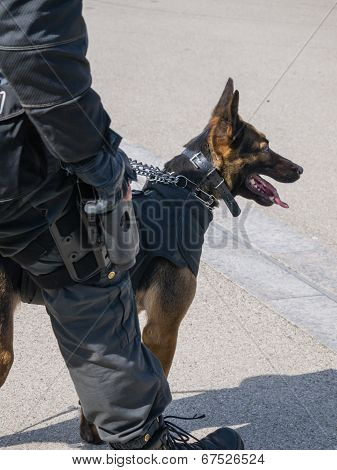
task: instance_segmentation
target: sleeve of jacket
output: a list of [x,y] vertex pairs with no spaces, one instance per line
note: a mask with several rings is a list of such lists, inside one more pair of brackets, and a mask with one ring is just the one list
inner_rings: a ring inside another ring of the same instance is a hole
[[85,23],[82,14],[82,0],[7,0],[0,2],[0,69],[14,89],[22,106],[38,131],[45,144],[56,158],[71,164],[88,161],[91,167],[104,142],[110,146],[112,156],[118,147],[121,139],[117,134],[110,130],[110,119],[103,107],[100,98],[91,87],[91,76],[89,63],[86,58],[87,46],[87,35]]

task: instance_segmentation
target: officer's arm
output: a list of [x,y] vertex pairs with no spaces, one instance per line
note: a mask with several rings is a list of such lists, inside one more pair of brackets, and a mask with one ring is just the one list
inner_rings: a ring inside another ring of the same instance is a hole
[[56,158],[71,164],[79,175],[89,183],[104,188],[108,192],[112,182],[116,183],[124,169],[125,161],[123,157],[111,158],[118,147],[121,139],[117,134],[110,130],[110,119],[103,107],[100,98],[91,87],[91,76],[89,64],[86,58],[87,46],[87,37],[86,28],[82,15],[82,0],[8,0],[0,3],[0,68],[14,89],[24,109],[38,131],[45,144]]

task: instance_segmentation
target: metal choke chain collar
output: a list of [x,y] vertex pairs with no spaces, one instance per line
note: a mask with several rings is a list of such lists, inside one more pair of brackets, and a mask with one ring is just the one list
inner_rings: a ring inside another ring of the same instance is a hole
[[213,209],[215,203],[215,199],[213,195],[211,195],[199,188],[197,184],[182,175],[174,175],[172,171],[172,173],[166,172],[158,168],[148,164],[144,164],[135,160],[129,159],[131,165],[134,170],[138,175],[146,177],[149,182],[154,182],[174,185],[180,188],[189,188],[194,194],[209,210]]

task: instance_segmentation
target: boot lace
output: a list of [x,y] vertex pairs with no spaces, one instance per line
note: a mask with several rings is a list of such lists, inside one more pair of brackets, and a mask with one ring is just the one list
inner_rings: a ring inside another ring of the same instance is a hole
[[195,444],[188,443],[191,438],[198,443],[200,443],[200,440],[176,424],[170,421],[170,419],[174,419],[190,421],[193,420],[204,419],[206,415],[195,415],[191,417],[168,416],[164,417],[164,423],[168,431],[166,436],[168,448],[173,450],[184,449],[193,449]]

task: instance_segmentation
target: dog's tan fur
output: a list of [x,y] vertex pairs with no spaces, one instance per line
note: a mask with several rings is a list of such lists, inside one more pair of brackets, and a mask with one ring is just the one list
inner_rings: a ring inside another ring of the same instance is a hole
[[14,291],[10,280],[5,272],[0,272],[0,387],[4,384],[14,361],[13,339],[14,319],[14,312],[19,302],[19,296]]
[[166,375],[168,376],[172,363],[176,347],[179,327],[193,300],[196,289],[196,278],[188,268],[180,268],[163,259],[158,267],[158,271],[148,290],[137,292],[136,297],[138,311],[146,311],[147,321],[143,331],[143,342],[160,360]]

